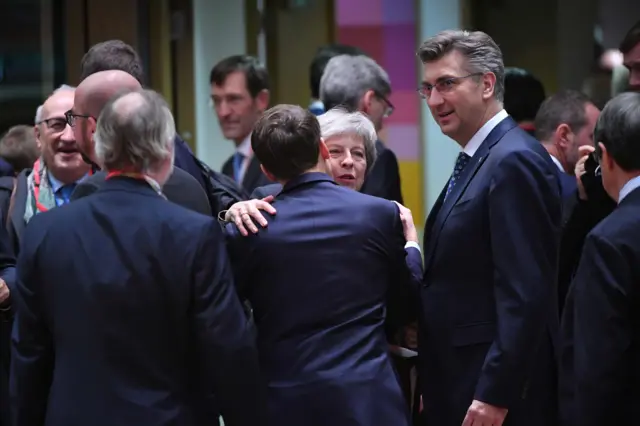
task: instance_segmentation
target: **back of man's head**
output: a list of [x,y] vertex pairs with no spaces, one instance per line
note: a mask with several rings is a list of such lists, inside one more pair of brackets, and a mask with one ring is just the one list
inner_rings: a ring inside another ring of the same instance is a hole
[[505,81],[504,108],[515,121],[519,123],[533,121],[541,105],[545,99],[545,91],[542,83],[533,74],[526,70],[519,68],[509,67],[505,69]]
[[640,91],[640,21],[638,21],[627,33],[620,45],[620,50],[623,56],[624,65],[629,69],[629,75],[628,86],[630,90],[636,91]]
[[115,70],[123,71],[133,76],[142,86],[144,83],[144,71],[141,59],[134,48],[120,40],[110,40],[93,45],[82,58],[81,65],[81,72],[80,81],[82,81],[92,74],[102,71]]
[[263,114],[257,122],[251,136],[251,143],[253,151],[263,168],[277,180],[286,181],[300,175],[317,166],[319,161],[321,137],[319,122],[312,113],[300,106],[283,104],[272,107]]
[[0,139],[0,157],[4,158],[12,167],[16,175],[23,170],[32,167],[40,154],[37,143],[33,126],[21,125],[11,127]]
[[556,131],[561,124],[566,124],[574,134],[578,132],[587,124],[587,120],[586,106],[592,103],[589,97],[579,91],[571,90],[563,90],[551,96],[543,102],[539,109],[534,121],[536,139],[544,143],[551,142]]
[[174,120],[169,108],[162,96],[151,90],[138,90],[121,93],[110,99],[101,112],[98,122],[95,135],[95,149],[97,161],[107,170],[131,171],[145,173],[158,173],[166,165],[168,160],[172,159],[175,130]]
[[340,55],[344,55],[359,56],[357,55],[367,56],[365,52],[358,47],[341,44],[330,44],[318,48],[309,68],[310,84],[311,96],[316,99],[320,99],[320,82],[327,64],[334,57]]
[[602,154],[599,144],[603,144],[609,157],[623,170],[627,172],[640,172],[640,93],[627,92],[619,95],[610,100],[603,109],[599,117],[594,134],[597,155],[601,158]]
[[323,103],[326,110],[339,106],[352,111],[357,110],[361,100],[367,91],[371,90],[379,96],[388,96],[391,91],[391,85],[387,72],[371,58],[364,56],[339,55],[332,58],[328,63],[321,78],[320,87],[320,99]]
[[142,88],[138,80],[128,73],[120,70],[110,70],[106,71],[100,71],[92,74],[82,81],[76,90],[74,104],[74,112],[80,114],[86,114],[95,117],[99,116],[103,108],[111,98],[121,92],[126,91],[138,90]]

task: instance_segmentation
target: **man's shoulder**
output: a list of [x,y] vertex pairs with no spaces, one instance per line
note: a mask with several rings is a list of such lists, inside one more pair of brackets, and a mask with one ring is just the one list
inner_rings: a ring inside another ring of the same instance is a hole
[[[589,236],[596,239],[607,241],[612,244],[622,243],[629,241],[633,241],[634,247],[640,239],[640,188],[628,195],[626,199],[606,217],[599,222],[592,230]],[[638,251],[640,251],[639,245]]]

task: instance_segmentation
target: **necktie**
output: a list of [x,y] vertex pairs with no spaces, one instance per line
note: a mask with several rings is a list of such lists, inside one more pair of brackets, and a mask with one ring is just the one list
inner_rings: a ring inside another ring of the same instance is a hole
[[445,197],[445,201],[448,196],[452,190],[464,169],[469,162],[471,158],[470,156],[463,152],[460,152],[457,158],[455,163],[454,170],[448,184],[447,191]]
[[234,178],[237,183],[241,183],[241,174],[242,164],[244,159],[244,155],[240,152],[236,152],[234,155],[233,160],[233,166]]
[[69,203],[71,195],[76,186],[75,182],[74,184],[70,184],[62,186],[58,191],[59,194],[62,201],[61,204],[65,204]]

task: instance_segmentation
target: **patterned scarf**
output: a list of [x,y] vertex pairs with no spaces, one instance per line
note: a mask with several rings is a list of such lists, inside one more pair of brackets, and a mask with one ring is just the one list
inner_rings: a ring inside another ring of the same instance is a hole
[[34,164],[33,169],[27,178],[27,197],[24,217],[25,223],[28,223],[33,216],[37,214],[48,210],[56,206],[55,195],[49,181],[47,168],[44,163],[41,157]]

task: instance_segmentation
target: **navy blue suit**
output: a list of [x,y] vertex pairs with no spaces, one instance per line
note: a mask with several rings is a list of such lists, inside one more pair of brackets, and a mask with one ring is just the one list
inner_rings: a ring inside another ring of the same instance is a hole
[[105,182],[94,194],[35,217],[26,228],[18,263],[17,291],[14,296],[17,309],[13,339],[11,389],[14,426],[73,426],[208,425],[217,424],[217,409],[210,404],[213,392],[228,425],[262,425],[261,389],[257,357],[242,307],[236,295],[220,227],[212,218],[190,211],[159,196],[145,181],[116,177]]
[[553,425],[556,419],[555,338],[558,327],[556,280],[561,218],[561,200],[557,169],[542,145],[518,127],[508,116],[492,130],[467,165],[446,200],[443,192],[429,215],[425,228],[425,273],[421,294],[422,312],[419,341],[419,370],[422,384],[425,424],[431,426],[460,426],[473,399],[510,410],[504,425],[528,426]]
[[637,424],[637,402],[640,397],[640,298],[638,294],[640,251],[640,189],[636,188],[629,193],[612,213],[601,221],[586,237],[581,259],[567,298],[567,304],[563,317],[561,338],[564,348],[561,370],[563,425],[593,426],[598,425],[628,425]]
[[[410,273],[405,263],[404,238],[397,206],[389,201],[365,195],[339,186],[327,174],[307,173],[287,183],[273,202],[277,215],[265,215],[269,226],[253,236],[242,237],[232,224],[228,225],[229,247],[239,290],[253,305],[261,367],[268,384],[269,424],[281,426],[404,426],[409,425],[408,409],[389,357],[385,326],[390,323],[404,326],[406,309],[394,310],[391,306],[405,306]],[[386,304],[389,299],[403,302]]]

